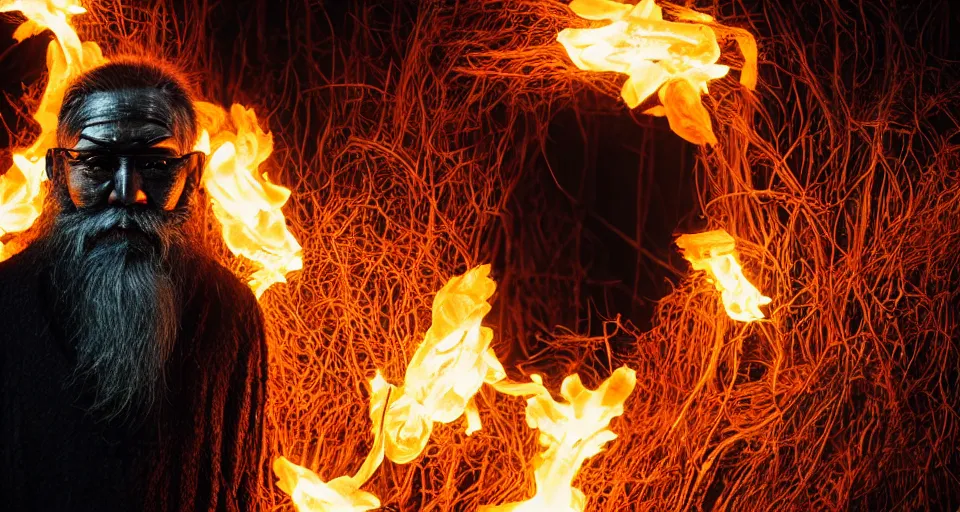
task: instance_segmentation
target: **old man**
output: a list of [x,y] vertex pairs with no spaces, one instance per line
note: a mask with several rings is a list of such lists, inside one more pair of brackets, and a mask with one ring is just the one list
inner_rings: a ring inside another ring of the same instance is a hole
[[197,194],[205,155],[193,151],[198,129],[190,89],[178,73],[161,64],[122,58],[85,73],[68,88],[59,116],[57,144],[46,156],[51,188],[41,235],[29,248],[0,265],[0,509],[51,511],[251,511],[258,485],[266,363],[266,347],[261,313],[251,291],[210,256],[203,245],[195,211],[204,207]]

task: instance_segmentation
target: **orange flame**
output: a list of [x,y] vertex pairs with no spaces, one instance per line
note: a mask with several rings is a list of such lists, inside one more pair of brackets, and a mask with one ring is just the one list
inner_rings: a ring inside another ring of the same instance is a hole
[[635,371],[621,367],[595,391],[586,390],[576,374],[564,379],[561,389],[565,404],[554,401],[539,375],[533,375],[529,384],[506,381],[503,367],[490,347],[493,332],[480,324],[490,309],[489,300],[497,286],[489,277],[490,265],[482,265],[449,280],[436,295],[432,304],[433,322],[410,362],[402,387],[389,384],[378,371],[371,381],[370,416],[373,423],[374,444],[358,474],[324,482],[314,472],[296,465],[281,456],[273,462],[280,488],[290,495],[299,512],[365,511],[380,506],[376,496],[359,489],[386,458],[398,464],[408,463],[420,455],[428,442],[435,422],[449,423],[463,416],[467,418],[467,436],[482,428],[473,397],[485,382],[501,393],[516,396],[527,396],[526,424],[541,431],[540,442],[545,449],[534,463],[537,494],[528,501],[484,508],[484,510],[529,511],[549,510],[583,512],[587,498],[571,484],[584,461],[600,452],[605,444],[617,436],[607,428],[611,419],[622,414],[624,403],[636,385]]
[[359,490],[360,484],[355,481],[353,477],[343,476],[324,483],[314,472],[293,463],[281,456],[274,461],[274,470],[279,479],[278,486],[285,492],[291,496],[298,511],[303,512],[363,512],[380,508],[380,500],[371,493]]
[[498,390],[510,394],[534,394],[527,400],[526,421],[529,427],[540,430],[539,442],[544,449],[534,461],[534,472],[537,491],[533,497],[525,501],[492,506],[480,507],[483,512],[538,512],[547,510],[561,512],[584,512],[587,500],[583,492],[571,485],[585,460],[599,453],[607,443],[618,436],[608,428],[610,421],[624,412],[624,404],[635,388],[636,378],[634,370],[621,366],[593,392],[585,388],[578,375],[567,376],[561,384],[561,395],[566,402],[557,402],[543,386],[539,375],[531,375],[533,383],[498,386]]
[[[249,284],[259,298],[272,283],[283,282],[288,273],[302,268],[302,248],[288,229],[281,209],[290,196],[290,190],[271,183],[265,172],[256,172],[273,151],[272,137],[259,127],[255,113],[238,105],[232,105],[229,115],[220,107],[206,102],[195,102],[202,132],[196,147],[210,155],[203,182],[211,197],[215,214],[221,223],[226,244],[233,253],[253,261],[257,268],[252,275]],[[70,23],[71,16],[87,12],[79,3],[69,0],[0,0],[0,12],[21,11],[28,19],[15,32],[14,37],[19,41],[48,29],[52,30],[57,38],[48,46],[47,61],[49,80],[34,118],[40,126],[41,134],[31,147],[13,153],[13,166],[0,177],[0,236],[27,230],[39,216],[43,205],[43,189],[40,184],[46,180],[44,158],[46,150],[56,145],[57,118],[66,87],[75,76],[106,62],[98,45],[92,42],[81,42]],[[13,254],[0,241],[0,262]]]
[[735,248],[735,240],[723,229],[700,233],[682,235],[676,241],[686,259],[691,262],[693,269],[706,271],[721,293],[721,299],[728,316],[735,320],[746,322],[762,319],[765,315],[758,307],[770,303],[772,299],[761,294],[757,288],[747,280],[737,259]]
[[[580,17],[590,20],[607,20],[609,24],[596,28],[577,29],[569,28],[562,30],[557,37],[576,66],[582,70],[619,72],[629,75],[620,94],[630,108],[634,108],[657,91],[661,104],[644,112],[656,116],[666,115],[671,129],[683,138],[695,144],[717,144],[709,116],[701,101],[701,94],[706,94],[708,81],[726,76],[729,66],[716,64],[721,54],[715,31],[704,23],[713,23],[713,17],[690,10],[682,10],[679,18],[688,22],[672,22],[663,20],[662,8],[650,0],[641,0],[636,6],[608,0],[573,0],[569,7]],[[755,44],[751,61],[749,42],[753,39],[738,32],[736,37],[746,58],[741,82],[751,88],[755,81]]]

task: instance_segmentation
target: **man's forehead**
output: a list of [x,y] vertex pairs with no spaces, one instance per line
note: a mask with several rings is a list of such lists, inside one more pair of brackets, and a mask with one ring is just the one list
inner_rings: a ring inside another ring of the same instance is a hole
[[174,108],[169,99],[163,92],[154,88],[130,88],[107,91],[98,91],[85,95],[78,104],[69,127],[77,138],[75,149],[88,149],[98,147],[120,147],[169,146],[176,149],[174,130],[178,129],[175,122]]
[[75,119],[81,129],[87,126],[101,123],[130,120],[136,120],[149,121],[171,129],[174,122],[174,108],[166,94],[156,88],[131,88],[108,91],[99,91],[87,94],[83,97],[78,106]]

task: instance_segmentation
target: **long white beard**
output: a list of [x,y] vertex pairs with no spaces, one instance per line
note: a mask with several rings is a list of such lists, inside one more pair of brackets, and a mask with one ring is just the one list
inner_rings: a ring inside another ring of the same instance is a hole
[[95,396],[91,410],[104,418],[135,416],[150,409],[164,388],[164,372],[180,330],[181,300],[171,261],[182,255],[183,240],[177,225],[161,212],[129,212],[125,210],[105,210],[97,213],[75,212],[61,213],[56,220],[49,238],[54,259],[53,280],[61,295],[60,302],[66,306],[65,326],[77,356],[76,378],[85,382],[93,380]]

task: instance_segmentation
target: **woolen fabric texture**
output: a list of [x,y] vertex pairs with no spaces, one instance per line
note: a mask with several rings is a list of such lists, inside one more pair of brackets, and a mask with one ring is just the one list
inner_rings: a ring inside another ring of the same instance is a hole
[[166,387],[157,403],[137,421],[122,418],[104,421],[87,410],[93,399],[91,381],[69,382],[75,371],[75,356],[63,326],[48,268],[36,249],[30,248],[0,265],[0,505],[0,511],[158,511],[231,511],[246,512],[256,510],[255,498],[263,471],[259,468],[267,368],[267,351],[261,310],[249,289],[227,270],[213,261],[200,261],[181,278],[185,283],[181,330],[167,367]]

